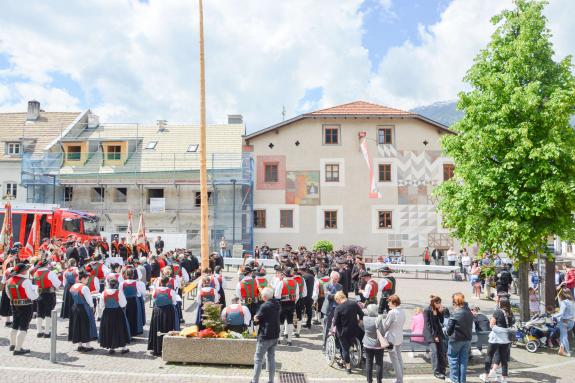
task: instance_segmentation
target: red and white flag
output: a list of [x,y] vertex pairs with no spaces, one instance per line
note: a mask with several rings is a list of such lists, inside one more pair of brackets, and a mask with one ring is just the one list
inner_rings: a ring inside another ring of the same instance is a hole
[[137,244],[139,245],[143,245],[146,249],[146,251],[148,251],[147,247],[146,234],[146,230],[145,226],[144,215],[142,211],[140,211],[139,224],[138,229],[137,240]]
[[362,137],[360,147],[364,158],[368,167],[369,171],[370,187],[369,198],[383,198],[377,187],[377,182],[374,173],[373,164],[371,159],[369,155],[367,141],[364,137],[363,139]]
[[11,203],[7,202],[4,208],[4,219],[0,235],[1,237],[0,241],[5,255],[12,247],[13,243],[12,220],[12,212]]
[[132,216],[132,212],[130,209],[128,212],[128,222],[126,232],[126,240],[128,244],[132,244],[133,242],[133,233]]
[[34,215],[34,219],[27,241],[25,248],[27,254],[36,256],[39,250],[39,226],[38,228],[39,215]]

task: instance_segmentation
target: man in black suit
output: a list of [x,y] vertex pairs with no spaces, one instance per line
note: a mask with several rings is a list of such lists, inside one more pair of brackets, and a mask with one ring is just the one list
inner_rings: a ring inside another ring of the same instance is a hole
[[156,250],[156,254],[158,255],[162,253],[164,250],[164,242],[161,238],[161,236],[158,236],[156,241],[154,245]]
[[77,265],[79,265],[79,255],[78,250],[75,243],[73,242],[74,243],[69,243],[67,248],[66,251],[66,259],[68,260],[73,259],[75,260]]
[[87,263],[90,257],[89,246],[89,241],[85,240],[87,241],[84,241],[83,245],[78,248],[79,260],[79,267],[81,267],[86,263]]

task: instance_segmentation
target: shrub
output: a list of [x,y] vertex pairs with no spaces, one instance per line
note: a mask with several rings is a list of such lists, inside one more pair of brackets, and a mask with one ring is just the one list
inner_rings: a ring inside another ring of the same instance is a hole
[[333,245],[330,241],[324,240],[318,240],[313,246],[313,250],[316,251],[320,251],[326,253],[330,253],[333,249]]

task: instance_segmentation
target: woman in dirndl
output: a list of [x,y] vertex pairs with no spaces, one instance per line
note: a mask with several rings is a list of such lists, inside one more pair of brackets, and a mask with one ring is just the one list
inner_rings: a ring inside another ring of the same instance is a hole
[[140,281],[134,279],[135,273],[135,269],[129,268],[125,270],[124,275],[125,279],[120,288],[126,298],[127,302],[125,310],[126,315],[132,336],[143,334],[143,329],[144,319],[142,316],[142,311],[141,306],[142,302],[137,296],[145,294],[146,290],[145,285]]
[[89,343],[98,339],[96,322],[94,316],[94,302],[88,286],[87,286],[89,275],[85,270],[81,270],[78,274],[78,278],[79,282],[74,284],[70,289],[70,293],[72,297],[73,303],[69,324],[68,340],[74,344],[79,343],[77,350],[81,352],[88,352],[94,350]]
[[199,329],[205,329],[202,323],[204,308],[204,304],[209,302],[212,303],[217,303],[219,300],[219,295],[215,287],[210,286],[211,277],[208,275],[204,275],[202,278],[201,288],[198,288],[198,292],[197,294],[196,301],[198,305],[196,321],[195,322]]
[[102,316],[100,324],[99,339],[99,343],[102,348],[108,349],[109,354],[114,354],[116,348],[121,348],[120,354],[130,352],[126,345],[131,341],[130,330],[124,309],[126,306],[127,301],[121,289],[119,289],[119,282],[115,279],[109,279],[107,282],[108,286],[104,291],[99,303],[102,310]]
[[166,276],[162,276],[159,282],[159,285],[154,288],[153,297],[153,302],[154,306],[150,324],[148,343],[147,349],[155,356],[161,356],[162,350],[163,335],[171,331],[180,331],[180,326],[176,311],[176,304],[178,300],[178,296],[168,285],[170,278]]
[[68,265],[67,269],[63,273],[63,283],[64,289],[63,298],[60,315],[61,318],[70,318],[71,309],[73,305],[72,297],[70,293],[70,289],[77,281],[78,274],[78,270],[76,266],[76,260],[72,258],[68,260]]

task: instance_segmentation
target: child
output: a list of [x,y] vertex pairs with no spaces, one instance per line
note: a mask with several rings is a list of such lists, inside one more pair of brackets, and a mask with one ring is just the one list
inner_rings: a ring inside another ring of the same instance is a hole
[[[411,323],[411,332],[414,334],[423,334],[424,328],[424,324],[423,309],[420,307],[416,307]],[[411,342],[421,343],[424,341],[424,337],[411,337]]]
[[539,298],[534,288],[530,287],[532,288],[529,288],[529,304],[530,314],[532,318],[534,315],[541,313],[540,312]]

